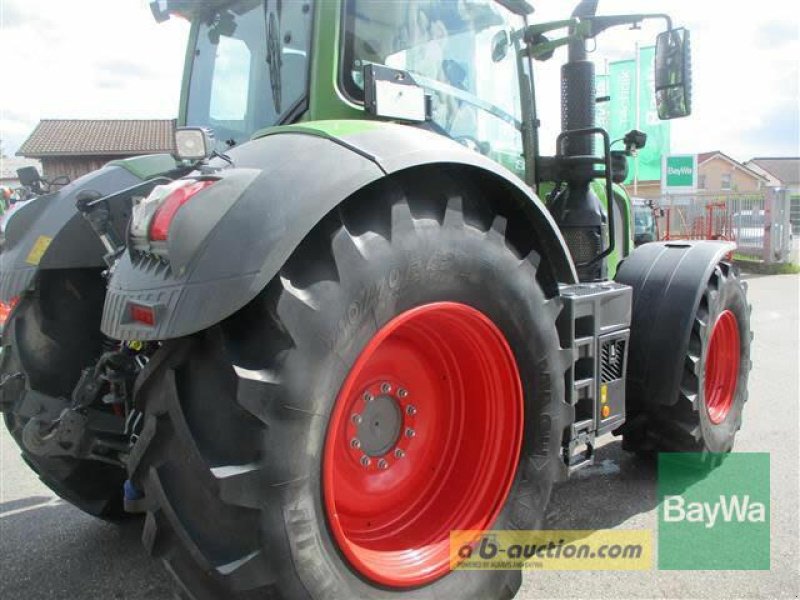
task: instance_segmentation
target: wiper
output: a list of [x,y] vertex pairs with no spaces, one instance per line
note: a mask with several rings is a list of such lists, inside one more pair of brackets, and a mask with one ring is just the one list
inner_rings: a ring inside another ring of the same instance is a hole
[[265,2],[265,21],[267,28],[267,55],[266,59],[269,66],[270,83],[274,106],[276,114],[281,114],[281,76],[282,60],[281,43],[278,19],[275,12],[268,9],[268,2]]
[[453,97],[466,103],[467,104],[490,114],[514,127],[521,132],[522,129],[522,122],[502,109],[466,91],[446,83],[426,77],[412,70],[407,70],[418,84],[425,88]]

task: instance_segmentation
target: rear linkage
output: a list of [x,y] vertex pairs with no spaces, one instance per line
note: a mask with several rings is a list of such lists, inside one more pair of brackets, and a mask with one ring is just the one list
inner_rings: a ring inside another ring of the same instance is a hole
[[[23,443],[32,454],[44,457],[69,457],[103,462],[124,467],[129,452],[135,443],[142,425],[142,415],[133,408],[133,391],[136,378],[157,348],[159,343],[133,341],[121,342],[107,338],[105,351],[94,365],[84,369],[70,399],[50,396],[28,389],[19,415],[29,419],[23,430]],[[104,261],[109,268],[102,275],[109,279],[116,262],[127,246],[127,240],[120,239],[111,222],[111,203],[132,202],[137,198],[145,197],[157,186],[170,183],[196,169],[206,172],[213,170],[203,158],[199,161],[188,161],[166,174],[106,196],[92,190],[83,190],[76,199],[76,208],[88,222],[106,250]],[[21,372],[5,377],[0,384],[0,405],[2,405],[2,388],[11,381],[25,378]],[[138,500],[139,493],[126,484],[125,501]]]
[[149,348],[139,343],[132,342],[103,354],[94,367],[84,369],[69,402],[62,398],[55,398],[28,390],[20,414],[30,418],[23,429],[23,440],[27,449],[35,455],[50,457],[70,457],[99,461],[123,467],[138,420],[132,406],[132,391],[136,376],[145,363]]
[[[70,398],[49,396],[28,388],[18,415],[28,419],[22,433],[24,446],[33,454],[42,457],[67,457],[98,461],[124,467],[127,455],[136,439],[137,430],[141,425],[141,416],[133,409],[133,387],[137,376],[158,345],[152,343],[120,342],[108,338],[105,343],[106,349],[94,365],[83,370]],[[130,200],[138,196],[146,196],[155,186],[171,182],[169,177],[158,177],[108,196],[89,190],[81,192],[76,199],[76,206],[101,241],[106,251],[104,260],[108,267],[103,276],[108,279],[116,261],[127,245],[112,228],[110,202]],[[15,373],[4,378],[0,385],[0,405],[2,405],[2,388],[26,376],[21,373]],[[168,175],[184,175],[184,169]]]

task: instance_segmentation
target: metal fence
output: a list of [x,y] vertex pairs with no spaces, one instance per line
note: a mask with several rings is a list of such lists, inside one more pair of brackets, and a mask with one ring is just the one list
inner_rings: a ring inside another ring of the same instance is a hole
[[663,215],[659,218],[659,237],[664,240],[691,239],[717,239],[734,241],[737,245],[736,253],[745,257],[770,262],[787,262],[792,254],[792,238],[789,200],[785,191],[769,188],[760,193],[715,193],[701,192],[689,194],[670,194],[662,196],[659,203]]

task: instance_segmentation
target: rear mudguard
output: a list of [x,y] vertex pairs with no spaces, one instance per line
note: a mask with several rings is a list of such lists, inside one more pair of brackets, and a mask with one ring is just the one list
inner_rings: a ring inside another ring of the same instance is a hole
[[693,323],[704,291],[715,267],[736,246],[730,242],[707,241],[667,242],[645,244],[634,250],[620,265],[615,280],[633,288],[633,300],[626,394],[626,410],[630,413],[637,413],[650,407],[675,405],[679,397],[679,388]]
[[[175,162],[164,154],[112,163],[85,175],[55,192],[34,198],[8,216],[3,224],[4,232],[3,250],[0,254],[0,301],[7,301],[22,294],[33,285],[38,270],[53,269],[104,267],[104,247],[88,223],[75,207],[76,196],[83,190],[93,190],[105,196],[137,184],[153,174],[138,168],[144,158],[149,159],[149,167],[164,171],[175,166]],[[119,198],[110,205],[112,227],[123,240],[130,213],[130,198]]]
[[[222,181],[200,192],[177,212],[167,240],[169,262],[130,250],[119,261],[110,280],[101,329],[115,339],[165,340],[201,331],[237,312],[265,288],[301,241],[327,213],[364,186],[395,173],[421,165],[440,164],[459,165],[493,179],[498,192],[516,198],[530,222],[532,236],[536,236],[555,281],[571,283],[577,280],[566,246],[546,208],[516,176],[490,160],[442,136],[411,127],[385,123],[336,121],[313,123],[273,130],[259,138],[230,150],[229,155],[236,167],[221,170]],[[157,322],[151,326],[131,321],[130,312],[131,303],[153,307]]]

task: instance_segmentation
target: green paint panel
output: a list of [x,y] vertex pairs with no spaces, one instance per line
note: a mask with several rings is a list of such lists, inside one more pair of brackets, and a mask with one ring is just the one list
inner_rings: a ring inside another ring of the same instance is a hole
[[138,156],[126,159],[110,161],[109,165],[122,167],[141,179],[146,180],[176,168],[176,163],[173,157],[167,154],[157,154],[153,155]]
[[322,121],[309,121],[291,125],[272,127],[261,130],[255,133],[251,138],[254,139],[271,135],[283,133],[304,133],[324,137],[341,138],[377,129],[379,126],[378,122],[366,120],[324,120]]

